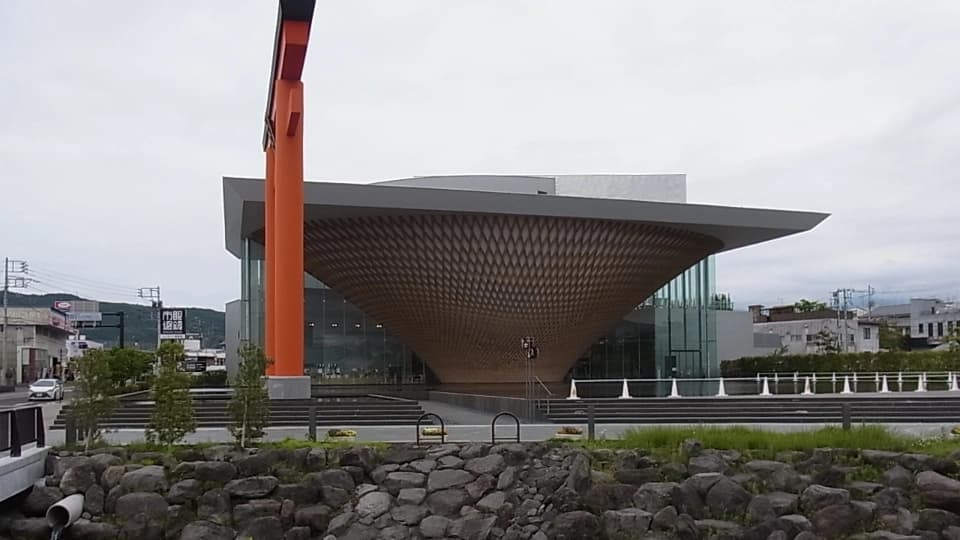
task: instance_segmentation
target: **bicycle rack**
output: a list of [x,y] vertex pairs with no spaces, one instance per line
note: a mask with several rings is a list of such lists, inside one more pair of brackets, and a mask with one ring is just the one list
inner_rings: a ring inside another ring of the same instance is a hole
[[436,418],[440,424],[440,443],[445,445],[446,434],[445,425],[443,419],[438,415],[434,413],[425,413],[418,418],[416,426],[416,444],[418,447],[421,443],[421,425],[422,421],[429,417]]
[[520,443],[520,422],[517,416],[509,412],[501,412],[495,416],[491,422],[491,442],[495,445],[498,441],[504,441],[513,440],[515,437],[497,438],[496,435],[496,423],[499,418],[505,416],[512,418],[516,426],[516,431],[515,442]]

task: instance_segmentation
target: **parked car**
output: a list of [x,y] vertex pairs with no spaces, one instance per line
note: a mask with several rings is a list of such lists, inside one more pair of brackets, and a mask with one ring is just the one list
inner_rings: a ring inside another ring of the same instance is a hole
[[52,400],[62,400],[64,396],[64,389],[62,383],[57,379],[39,379],[30,385],[28,399],[31,400],[45,399]]

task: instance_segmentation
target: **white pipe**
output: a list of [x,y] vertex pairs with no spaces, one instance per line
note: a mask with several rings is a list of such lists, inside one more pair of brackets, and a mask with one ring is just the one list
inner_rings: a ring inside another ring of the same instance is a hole
[[622,389],[622,393],[621,394],[620,399],[631,399],[631,394],[630,396],[629,389],[627,379],[623,379]]
[[65,529],[75,522],[81,515],[83,511],[84,499],[84,495],[80,494],[75,494],[66,497],[48,508],[46,513],[46,517],[49,527],[55,531]]

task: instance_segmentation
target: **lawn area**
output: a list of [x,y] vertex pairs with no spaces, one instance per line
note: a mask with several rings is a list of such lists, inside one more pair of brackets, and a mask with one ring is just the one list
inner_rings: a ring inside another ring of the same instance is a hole
[[816,430],[797,432],[774,432],[739,426],[728,427],[692,426],[688,427],[660,427],[640,429],[627,431],[622,438],[597,441],[586,443],[587,447],[621,449],[632,448],[647,449],[656,454],[665,455],[677,455],[680,451],[681,443],[687,439],[696,439],[706,448],[736,450],[756,456],[773,457],[777,452],[793,450],[808,451],[817,448],[851,448],[924,453],[943,456],[960,449],[960,437],[922,439],[894,433],[880,426],[862,426],[844,430],[839,427],[829,427]]

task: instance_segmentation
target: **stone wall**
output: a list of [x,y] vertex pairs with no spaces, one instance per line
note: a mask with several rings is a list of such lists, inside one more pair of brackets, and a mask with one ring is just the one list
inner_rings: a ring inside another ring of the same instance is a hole
[[338,448],[240,450],[227,446],[178,450],[172,455],[153,453],[130,454],[123,448],[103,448],[84,456],[65,452],[49,456],[45,479],[0,514],[0,538],[47,539],[50,533],[43,517],[48,507],[67,494],[85,493],[84,516],[63,535],[70,539],[207,540],[249,538],[270,540],[343,539],[422,539],[435,538],[537,540],[737,538],[763,540],[832,538],[960,540],[960,485],[957,459],[866,450],[827,449],[782,453],[773,460],[749,459],[737,452],[702,449],[697,441],[685,442],[681,459],[657,458],[641,450],[592,450],[543,443],[491,445],[480,444]]

